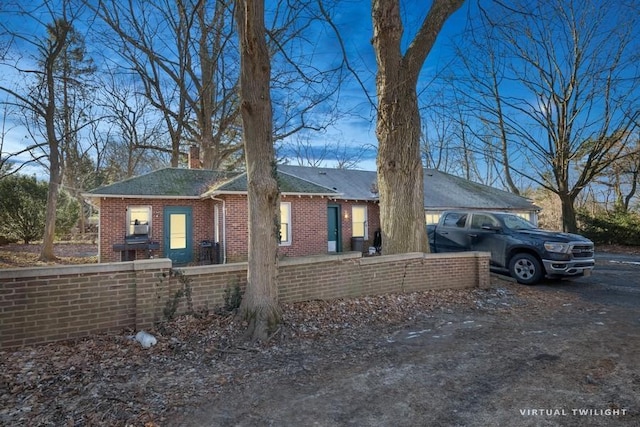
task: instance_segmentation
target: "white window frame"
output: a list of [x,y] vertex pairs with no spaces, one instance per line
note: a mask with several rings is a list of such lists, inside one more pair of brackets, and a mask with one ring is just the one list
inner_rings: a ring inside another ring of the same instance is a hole
[[127,207],[126,220],[126,235],[134,235],[134,230],[135,220],[140,218],[136,218],[135,211],[140,211],[147,210],[147,217],[146,222],[143,218],[140,225],[148,225],[148,231],[149,237],[151,234],[152,226],[152,207],[149,205],[133,205]]
[[[290,246],[292,243],[292,228],[291,219],[292,215],[291,206],[291,202],[280,202],[280,238],[282,239],[283,235],[286,234],[286,239],[284,240],[280,240],[279,245],[282,246]],[[283,206],[287,207],[285,212],[283,212]],[[283,227],[286,227],[285,233],[283,233]],[[284,218],[282,214],[286,214]]]
[[[368,239],[368,210],[366,205],[355,205],[351,207],[352,230],[352,237],[363,237],[365,240]],[[363,235],[355,235],[356,224],[355,220],[356,220],[355,210],[359,210],[362,209],[363,213],[363,220],[362,224],[363,230]]]

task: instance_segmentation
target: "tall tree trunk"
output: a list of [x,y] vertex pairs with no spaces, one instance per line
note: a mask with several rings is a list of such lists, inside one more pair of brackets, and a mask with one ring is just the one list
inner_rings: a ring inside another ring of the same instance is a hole
[[55,126],[57,109],[56,102],[55,72],[57,60],[68,43],[68,37],[71,27],[69,23],[63,20],[57,20],[50,27],[51,50],[44,57],[44,75],[47,100],[43,117],[45,124],[49,154],[49,184],[45,220],[45,227],[39,259],[43,261],[51,261],[55,259],[53,244],[55,233],[57,202],[60,184],[62,179],[60,145]]
[[254,340],[265,340],[277,327],[281,320],[281,312],[278,302],[277,275],[278,269],[279,191],[276,177],[275,154],[272,129],[272,110],[270,94],[270,60],[265,37],[263,0],[236,0],[236,18],[240,41],[241,68],[240,83],[241,109],[248,183],[249,233],[247,287],[239,312],[249,324],[246,336]]
[[54,168],[51,164],[50,178],[49,179],[47,201],[45,219],[45,226],[43,238],[43,243],[41,247],[39,258],[42,261],[52,261],[56,259],[54,252],[55,226],[56,220],[57,201],[59,193],[60,183],[60,171],[54,172]]
[[379,143],[377,165],[383,250],[385,254],[412,252],[429,252],[425,229],[423,173],[420,155],[420,118],[417,99],[417,82],[420,71],[446,19],[463,4],[463,0],[434,0],[430,10],[414,39],[403,56],[401,49],[403,26],[401,21],[399,0],[373,0],[372,5],[373,31],[373,42],[378,66],[377,81],[378,113],[376,131]]
[[508,147],[508,138],[502,104],[497,75],[494,67],[491,68],[495,70],[491,73],[492,83],[492,92],[494,96],[496,108],[496,112],[498,123],[501,156],[504,176],[504,180],[511,192],[517,195],[521,195],[518,188],[515,184],[511,175],[511,168]]
[[[201,139],[200,143],[202,156],[203,169],[218,169],[219,165],[217,155],[214,151],[213,127],[214,113],[216,100],[215,97],[215,85],[214,78],[216,58],[215,55],[220,47],[218,46],[210,46],[209,32],[202,30],[198,42],[198,56],[200,60],[201,86],[198,107],[195,111],[200,131]],[[208,3],[202,2],[196,6],[195,11],[200,28],[206,28],[208,24],[206,16]],[[221,2],[216,2],[215,9],[215,13],[218,14],[220,9],[224,6]],[[212,51],[208,51],[211,47]]]
[[55,114],[56,110],[54,94],[55,93],[53,72],[52,68],[47,77],[48,81],[49,101],[47,105],[44,119],[48,141],[49,153],[49,180],[45,220],[45,226],[42,244],[39,257],[40,261],[52,261],[56,259],[54,252],[54,244],[56,220],[57,203],[62,176],[61,171],[61,164],[59,144],[55,129]]
[[561,203],[562,221],[562,227],[564,232],[572,233],[576,233],[578,232],[576,216],[576,213],[574,205],[574,197],[569,193],[558,193],[559,198]]
[[[377,164],[383,248],[385,254],[408,252],[428,252],[425,228],[423,171],[420,154],[420,123],[415,86],[400,83],[396,86],[388,85],[383,88],[391,91],[378,91],[379,105],[376,133],[379,143]],[[404,102],[387,102],[389,98],[402,99]]]

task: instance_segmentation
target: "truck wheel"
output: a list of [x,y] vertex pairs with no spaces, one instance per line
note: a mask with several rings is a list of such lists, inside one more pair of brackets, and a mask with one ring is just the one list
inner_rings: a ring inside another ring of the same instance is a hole
[[509,264],[509,271],[511,276],[516,279],[518,283],[530,285],[535,284],[541,280],[543,276],[543,273],[541,263],[532,255],[524,253],[514,255]]

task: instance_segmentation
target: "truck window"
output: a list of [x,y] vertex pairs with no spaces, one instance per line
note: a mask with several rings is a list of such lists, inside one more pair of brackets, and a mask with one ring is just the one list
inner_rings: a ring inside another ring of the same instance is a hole
[[528,221],[523,218],[515,215],[505,215],[503,219],[506,227],[513,230],[522,230],[535,229],[536,227]]
[[484,226],[499,226],[498,222],[490,216],[485,214],[474,214],[472,218],[471,228],[476,229],[480,229]]
[[467,214],[462,213],[457,213],[453,212],[446,215],[444,219],[443,225],[450,227],[458,227],[463,228],[465,225]]

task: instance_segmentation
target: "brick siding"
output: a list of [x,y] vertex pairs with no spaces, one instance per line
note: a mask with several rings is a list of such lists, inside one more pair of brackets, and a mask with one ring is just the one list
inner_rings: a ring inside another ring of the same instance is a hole
[[[113,250],[113,245],[123,243],[127,232],[127,208],[131,206],[151,206],[151,225],[149,239],[160,243],[160,249],[151,254],[156,257],[161,257],[164,253],[163,231],[164,227],[164,208],[179,206],[192,208],[193,244],[193,259],[197,260],[200,240],[212,240],[214,233],[214,206],[216,202],[210,199],[202,200],[176,199],[147,199],[125,198],[102,198],[100,205],[99,252],[99,262],[103,263],[121,261],[121,253]],[[137,251],[136,259],[147,258],[145,251]]]
[[[171,262],[168,258],[115,263],[77,266],[63,266],[0,270],[0,348],[4,349],[82,337],[97,333],[150,328],[163,319],[166,304],[186,282],[191,290],[194,311],[212,310],[223,305],[225,290],[238,284],[243,291],[246,284],[247,263],[187,267],[178,269],[186,281],[172,275]],[[292,302],[319,299],[345,298],[396,292],[410,292],[430,289],[484,287],[489,286],[489,253],[466,252],[454,254],[412,254],[366,257],[352,253],[287,259],[280,262],[278,279],[280,302]],[[178,309],[178,313],[184,313],[188,307],[183,299]]]
[[[104,263],[121,261],[121,253],[113,250],[113,244],[123,244],[127,229],[127,208],[131,206],[151,206],[152,216],[149,238],[160,243],[160,249],[151,254],[155,258],[165,256],[163,236],[164,228],[164,208],[168,207],[183,206],[192,208],[193,242],[193,263],[199,260],[199,245],[202,240],[214,240],[214,213],[215,205],[219,206],[221,214],[220,227],[226,226],[226,233],[220,232],[219,241],[222,254],[226,249],[226,262],[232,263],[246,261],[248,252],[248,209],[246,195],[226,195],[218,200],[111,198],[102,198],[100,206],[99,262]],[[280,201],[291,203],[291,244],[279,246],[279,256],[284,257],[294,257],[327,254],[327,205],[340,205],[341,243],[341,250],[345,252],[352,250],[352,206],[367,206],[367,220],[368,238],[364,245],[364,253],[373,243],[374,233],[379,227],[379,209],[377,204],[370,202],[336,201],[321,197],[297,196],[282,196]],[[137,251],[135,259],[146,259],[148,254],[144,251]]]

